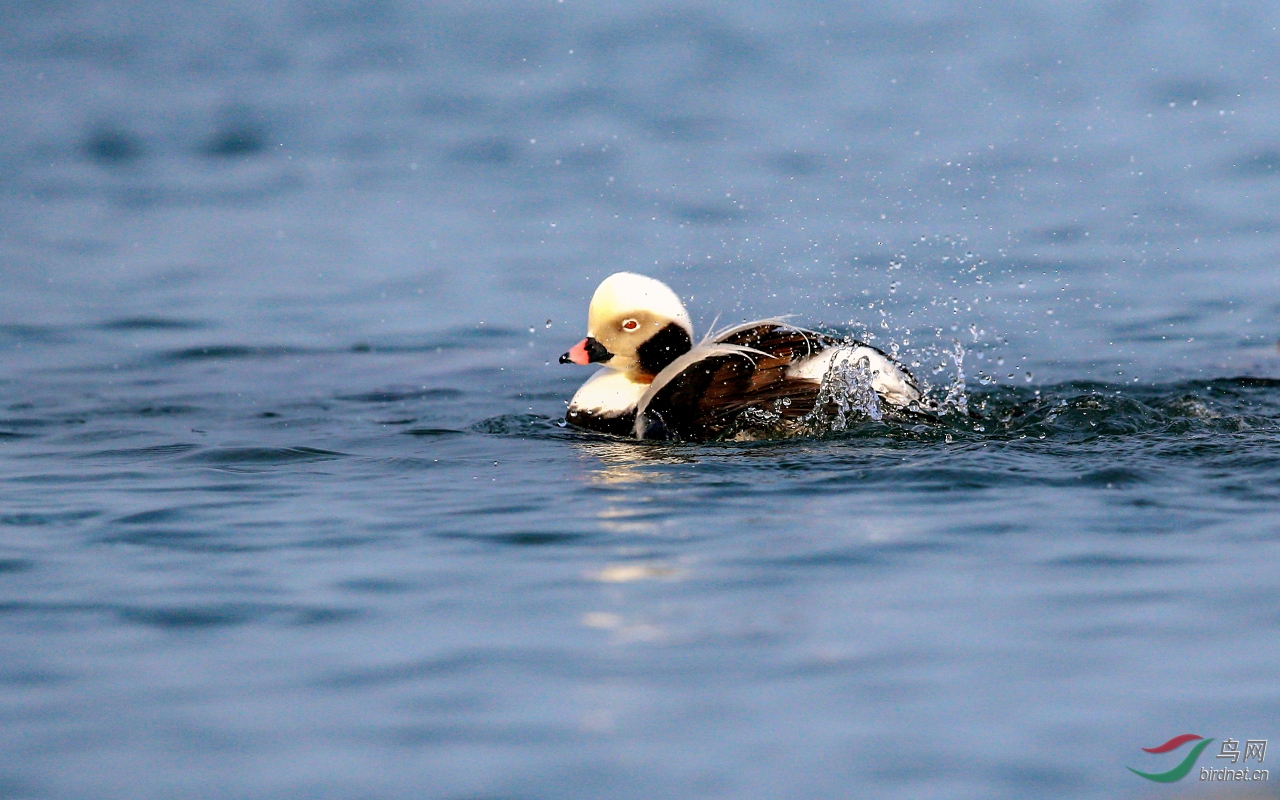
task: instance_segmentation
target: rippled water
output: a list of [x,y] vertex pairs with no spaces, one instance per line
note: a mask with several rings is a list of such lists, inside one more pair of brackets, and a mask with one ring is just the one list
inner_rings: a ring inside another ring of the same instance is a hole
[[[1126,771],[1173,766],[1141,752],[1179,733],[1276,740],[1280,660],[1280,271],[1277,13],[1270,5],[1136,4],[853,7],[563,3],[419,5],[388,2],[6,5],[0,46],[0,653],[0,798],[637,797],[1159,797],[1201,793],[1193,777],[1171,790]],[[590,291],[617,268],[654,274],[687,298],[697,327],[780,313],[893,350],[955,408],[934,424],[851,418],[846,430],[815,439],[686,445],[621,441],[560,427],[565,401],[588,373],[554,362],[582,334]]]

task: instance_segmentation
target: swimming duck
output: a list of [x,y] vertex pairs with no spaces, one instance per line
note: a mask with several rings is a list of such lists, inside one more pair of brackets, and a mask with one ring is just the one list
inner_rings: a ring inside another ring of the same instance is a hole
[[599,364],[603,367],[582,385],[569,403],[565,421],[577,427],[626,437],[688,441],[714,440],[729,435],[752,410],[766,418],[794,424],[810,415],[821,401],[822,379],[833,370],[855,366],[863,368],[880,402],[893,409],[908,409],[922,402],[922,394],[911,374],[880,350],[857,341],[844,341],[776,319],[757,320],[707,334],[695,347],[692,322],[680,298],[662,281],[621,271],[606,278],[595,291],[589,306],[587,336],[559,358],[560,363]]

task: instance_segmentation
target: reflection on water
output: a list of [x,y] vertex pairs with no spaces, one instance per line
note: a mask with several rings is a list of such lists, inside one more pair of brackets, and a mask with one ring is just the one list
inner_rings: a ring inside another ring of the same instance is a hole
[[681,448],[657,443],[619,440],[615,441],[583,441],[574,443],[574,448],[584,456],[587,463],[601,462],[601,466],[592,469],[588,477],[589,482],[603,485],[641,483],[668,483],[674,478],[671,472],[651,468],[666,465],[686,465],[698,463],[695,455],[681,452]]
[[621,613],[596,611],[583,614],[582,623],[585,627],[611,632],[610,642],[616,644],[651,643],[663,641],[668,638],[668,632],[663,626],[642,620],[630,619]]
[[628,583],[636,581],[653,579],[674,580],[683,577],[686,571],[673,565],[656,562],[625,562],[609,564],[599,570],[588,572],[586,577],[604,583]]

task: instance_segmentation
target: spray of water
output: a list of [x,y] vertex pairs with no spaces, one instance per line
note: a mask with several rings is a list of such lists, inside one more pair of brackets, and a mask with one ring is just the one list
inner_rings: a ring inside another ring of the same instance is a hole
[[865,358],[854,359],[835,357],[822,380],[814,409],[805,419],[805,425],[811,429],[816,428],[822,432],[837,432],[847,430],[851,422],[868,420],[881,421],[884,416],[879,397],[873,388],[873,381],[878,373],[870,368],[869,361]]
[[[921,248],[944,250],[939,261],[931,264],[906,252],[890,258],[882,278],[888,282],[886,292],[876,300],[874,287],[862,291],[865,301],[856,295],[844,300],[872,319],[850,320],[829,333],[844,335],[846,343],[862,342],[879,348],[913,373],[924,396],[905,413],[882,402],[871,386],[876,376],[868,362],[835,358],[823,380],[814,410],[799,420],[782,409],[751,409],[742,416],[740,429],[755,429],[751,438],[782,436],[818,436],[850,430],[860,423],[902,419],[913,424],[927,424],[929,416],[946,425],[965,419],[964,426],[981,432],[986,399],[975,408],[968,395],[971,381],[985,388],[998,385],[998,372],[1015,378],[1002,351],[1006,338],[988,331],[984,310],[992,301],[990,287],[1003,271],[966,248],[963,238],[921,239]],[[903,269],[914,268],[915,278],[904,283]],[[935,290],[931,298],[927,288],[931,281]]]
[[951,353],[955,369],[955,378],[947,388],[945,397],[942,402],[943,409],[953,409],[963,415],[967,416],[969,412],[964,367],[965,349],[957,339],[954,343]]
[[[883,404],[873,385],[879,372],[871,368],[868,358],[835,357],[823,376],[813,410],[798,419],[787,412],[791,405],[791,399],[776,400],[772,408],[753,407],[744,411],[737,420],[730,438],[741,440],[823,436],[847,431],[862,423],[883,421],[903,416],[898,410]],[[938,349],[936,354],[947,359],[947,369],[954,369],[953,377],[946,385],[936,389],[924,384],[925,395],[921,402],[912,404],[909,416],[914,423],[919,423],[921,414],[938,418],[954,414],[966,418],[970,417],[964,364],[967,350],[957,340],[948,350]],[[855,346],[851,339],[846,346]]]

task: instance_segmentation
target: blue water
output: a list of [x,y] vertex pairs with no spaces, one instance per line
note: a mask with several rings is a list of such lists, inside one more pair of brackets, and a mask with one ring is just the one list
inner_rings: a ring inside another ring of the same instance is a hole
[[[1280,224],[1280,12],[1274,4],[1080,3],[793,5],[335,2],[3,4],[0,59],[0,798],[940,798],[1277,796],[1142,780],[1125,769],[1166,770],[1181,756],[1142,753],[1177,734],[1280,740]],[[556,425],[585,371],[555,362],[582,334],[593,287],[619,268],[653,274],[687,299],[697,327],[780,313],[897,350],[938,397],[963,397],[981,418],[947,415],[935,426],[862,422],[826,439],[696,445],[635,444]]]

